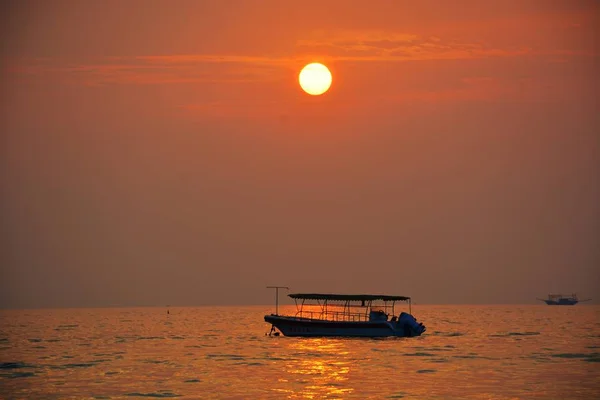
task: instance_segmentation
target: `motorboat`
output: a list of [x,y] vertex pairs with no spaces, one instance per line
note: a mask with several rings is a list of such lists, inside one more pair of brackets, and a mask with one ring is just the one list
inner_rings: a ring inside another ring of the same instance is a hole
[[[412,337],[419,336],[426,331],[426,327],[412,315],[411,304],[411,298],[407,296],[381,295],[375,294],[334,294],[312,293],[296,293],[287,295],[296,303],[296,313],[292,315],[279,315],[278,310],[278,302],[276,293],[276,313],[264,316],[264,320],[272,325],[270,335],[281,333],[285,336],[318,337],[323,336],[360,337]],[[396,302],[408,302],[408,312],[401,312],[396,316]]]
[[584,302],[592,299],[579,300],[576,294],[572,294],[571,296],[565,296],[561,294],[549,294],[547,299],[537,299],[544,302],[548,305],[575,305],[580,302]]

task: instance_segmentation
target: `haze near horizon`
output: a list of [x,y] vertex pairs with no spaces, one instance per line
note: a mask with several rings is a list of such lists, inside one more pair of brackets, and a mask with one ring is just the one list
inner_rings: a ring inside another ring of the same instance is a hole
[[[384,293],[412,296],[416,303],[532,303],[550,293],[575,293],[598,300],[600,296],[600,135],[598,59],[599,3],[594,1],[456,1],[284,2],[264,0],[214,1],[78,1],[9,1],[2,4],[1,176],[0,308],[234,304],[272,304],[273,294],[265,285],[286,285],[294,292]],[[312,61],[328,66],[334,81],[325,95],[309,96],[297,83],[301,68]]]

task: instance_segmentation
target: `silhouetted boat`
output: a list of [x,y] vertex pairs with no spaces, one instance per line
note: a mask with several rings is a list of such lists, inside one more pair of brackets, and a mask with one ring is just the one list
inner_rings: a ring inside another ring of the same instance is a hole
[[[292,316],[279,315],[277,307],[275,314],[265,315],[264,320],[272,325],[270,334],[278,334],[275,327],[286,336],[311,336],[382,337],[394,336],[399,337],[407,337],[420,336],[426,329],[424,325],[418,322],[411,314],[411,298],[404,296],[376,295],[366,294],[355,295],[337,294],[300,293],[288,295],[295,301],[297,310],[296,314]],[[395,312],[395,305],[397,301],[408,302],[409,306],[409,313],[402,312],[396,317]],[[306,301],[315,301],[317,304],[305,304]]]
[[547,299],[537,299],[544,302],[548,305],[574,305],[580,302],[588,301],[592,299],[579,300],[576,294],[572,294],[571,296],[564,296],[560,294],[550,294]]

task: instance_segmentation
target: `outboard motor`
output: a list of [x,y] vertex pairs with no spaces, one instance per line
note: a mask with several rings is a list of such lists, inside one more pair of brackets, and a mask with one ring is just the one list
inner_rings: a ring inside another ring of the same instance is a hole
[[398,319],[397,325],[397,329],[404,329],[404,336],[409,337],[416,336],[420,336],[426,329],[422,323],[418,323],[416,319],[410,314],[402,312]]

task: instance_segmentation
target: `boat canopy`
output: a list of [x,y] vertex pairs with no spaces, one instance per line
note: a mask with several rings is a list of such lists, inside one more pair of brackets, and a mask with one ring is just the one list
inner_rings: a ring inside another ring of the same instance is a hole
[[378,300],[387,301],[406,301],[410,300],[410,297],[404,296],[380,295],[364,294],[355,295],[345,294],[330,294],[308,293],[296,293],[287,295],[292,299],[313,300],[320,300],[343,301],[374,301]]

